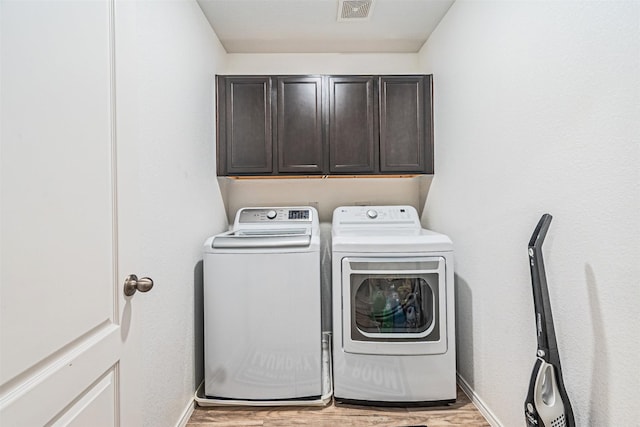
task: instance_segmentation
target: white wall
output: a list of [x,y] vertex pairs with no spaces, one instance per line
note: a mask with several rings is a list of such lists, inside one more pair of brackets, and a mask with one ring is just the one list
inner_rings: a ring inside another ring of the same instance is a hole
[[524,425],[523,406],[536,347],[532,299],[526,245],[541,214],[548,212],[554,216],[544,247],[546,268],[564,377],[579,426],[637,426],[639,412],[635,397],[640,389],[638,330],[640,323],[640,99],[640,2],[456,1],[420,53],[422,72],[434,74],[436,172],[425,204],[424,225],[451,235],[457,250],[456,274],[459,372],[504,426]]
[[[149,294],[136,297],[136,316],[144,319],[144,336],[141,350],[144,420],[148,426],[175,426],[192,399],[194,391],[202,378],[202,265],[202,245],[207,236],[226,230],[226,216],[216,178],[215,159],[215,75],[223,65],[225,52],[195,1],[189,0],[116,2],[118,58],[118,114],[121,119],[118,145],[138,144],[138,175],[141,216],[140,232],[142,247],[138,274],[152,276],[157,285]],[[133,130],[123,128],[125,121]]]
[[347,54],[334,53],[336,54],[228,54],[224,71],[219,74],[341,74],[406,74],[419,73],[418,56],[414,54],[399,53],[395,54]]

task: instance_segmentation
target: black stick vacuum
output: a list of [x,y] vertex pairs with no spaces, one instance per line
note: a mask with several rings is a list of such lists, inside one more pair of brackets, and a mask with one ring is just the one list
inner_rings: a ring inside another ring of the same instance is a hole
[[529,242],[528,250],[533,292],[537,335],[537,357],[530,380],[528,393],[525,403],[525,411],[526,423],[528,427],[575,427],[575,421],[571,405],[564,385],[551,308],[542,253],[542,245],[550,224],[552,216],[548,214],[544,214],[539,221]]

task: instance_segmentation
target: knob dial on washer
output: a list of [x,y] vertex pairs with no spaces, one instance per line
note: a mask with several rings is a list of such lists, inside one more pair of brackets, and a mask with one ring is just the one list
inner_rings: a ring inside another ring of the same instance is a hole
[[366,213],[369,218],[374,219],[378,216],[378,212],[372,209],[371,209],[366,212]]
[[276,218],[277,214],[278,213],[274,210],[269,210],[266,215],[268,219],[272,219]]

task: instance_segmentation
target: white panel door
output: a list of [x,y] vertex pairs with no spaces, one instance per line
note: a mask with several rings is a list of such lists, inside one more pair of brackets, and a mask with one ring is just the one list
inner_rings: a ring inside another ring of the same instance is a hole
[[[127,191],[120,195],[117,188],[126,186],[131,174],[119,174],[116,127],[115,40],[114,0],[56,1],[0,1],[1,60],[1,258],[0,313],[0,426],[72,425],[77,426],[140,425],[140,409],[135,407],[140,385],[136,384],[136,322],[134,297],[124,298],[121,285],[128,271],[122,271],[121,259],[136,251],[120,251],[121,246],[135,241],[120,237],[132,229],[127,217]],[[136,262],[129,259],[127,269]]]

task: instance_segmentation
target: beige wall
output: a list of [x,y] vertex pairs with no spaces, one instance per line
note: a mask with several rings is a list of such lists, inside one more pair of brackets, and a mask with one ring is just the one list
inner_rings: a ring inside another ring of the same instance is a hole
[[424,203],[423,191],[425,192],[431,180],[431,176],[420,176],[409,178],[323,178],[285,179],[258,179],[254,180],[223,178],[219,178],[230,223],[232,223],[237,210],[246,206],[290,206],[309,205],[317,208],[321,222],[331,222],[333,210],[338,206],[349,205],[398,205],[405,204],[420,208]]

